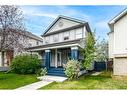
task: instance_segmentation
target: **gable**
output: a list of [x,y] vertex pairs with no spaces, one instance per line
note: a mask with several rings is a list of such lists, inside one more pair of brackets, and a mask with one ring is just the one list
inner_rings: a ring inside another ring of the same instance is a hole
[[63,18],[59,18],[47,32],[46,34],[57,31],[71,27],[78,25],[82,24],[81,23],[67,19]]
[[125,25],[126,27],[127,21],[127,14],[124,15],[124,16],[120,18],[117,22],[114,23],[114,25],[124,26]]
[[110,20],[108,24],[110,28],[111,32],[114,31],[114,24],[118,22],[120,20],[125,16],[127,15],[127,8],[125,9],[117,15],[112,19]]

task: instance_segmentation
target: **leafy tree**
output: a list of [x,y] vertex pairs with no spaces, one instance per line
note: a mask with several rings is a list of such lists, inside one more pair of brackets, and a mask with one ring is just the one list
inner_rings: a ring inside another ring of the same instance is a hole
[[94,60],[95,55],[94,57],[95,47],[95,42],[94,33],[90,32],[88,32],[85,40],[85,44],[83,50],[82,48],[83,60],[84,58],[83,62],[83,66],[85,69],[89,69],[91,66]]
[[101,61],[99,62],[103,61],[107,61],[108,59],[108,41],[104,39],[103,40],[97,43],[96,46],[96,53],[95,51],[96,58],[95,56],[95,61]]

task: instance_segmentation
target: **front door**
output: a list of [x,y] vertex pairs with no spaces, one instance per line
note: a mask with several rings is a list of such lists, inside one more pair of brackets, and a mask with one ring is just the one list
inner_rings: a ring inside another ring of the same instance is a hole
[[58,67],[62,67],[61,56],[61,52],[58,52],[57,55],[57,65]]

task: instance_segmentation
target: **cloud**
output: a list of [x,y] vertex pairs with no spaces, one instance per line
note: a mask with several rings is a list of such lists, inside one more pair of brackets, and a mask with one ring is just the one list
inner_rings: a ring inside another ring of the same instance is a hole
[[58,11],[59,14],[63,15],[77,18],[83,20],[87,21],[91,21],[92,20],[92,16],[89,15],[84,12],[80,11],[82,10],[77,10],[73,8],[65,6],[59,6],[61,7],[57,7]]
[[95,27],[101,29],[107,29],[108,25],[107,23],[109,23],[107,21],[109,20],[105,20],[103,21],[102,21],[95,23]]
[[[36,30],[36,32],[43,31],[40,34],[44,31],[49,24],[56,18],[57,18],[58,15],[63,15],[79,19],[90,22],[92,22],[92,17],[79,10],[77,10],[67,6],[39,6],[33,5],[35,6],[21,6],[21,8],[23,11],[24,17],[25,15],[25,20],[27,27],[27,29],[31,31],[31,32],[35,32]],[[41,27],[43,28],[40,28]]]
[[29,6],[23,5],[25,6],[20,6],[23,11],[24,16],[26,25],[28,30],[33,33],[37,35],[39,35],[43,34],[43,32],[52,21],[59,15],[63,15],[68,16],[74,18],[75,18],[86,21],[90,24],[90,27],[92,31],[95,29],[96,29],[96,36],[97,38],[100,37],[99,40],[104,39],[102,38],[107,38],[107,34],[110,30],[107,24],[110,19],[122,10],[124,6],[47,6],[41,5],[43,6],[35,5],[27,5]]
[[109,20],[100,20],[102,21],[94,22],[94,26],[96,31],[95,30],[96,34],[96,37],[100,39],[97,40],[102,40],[103,38],[107,39],[107,34],[110,30],[107,23],[108,23]]
[[56,14],[52,14],[41,11],[37,8],[35,7],[28,6],[30,7],[28,7],[24,6],[26,7],[21,7],[22,11],[23,9],[23,14],[27,16],[40,16],[45,17],[56,18],[58,16]]
[[91,16],[86,14],[83,12],[79,10],[72,9],[71,7],[63,6],[56,6],[44,8],[46,6],[40,6],[42,7],[36,6],[21,6],[22,11],[23,9],[23,14],[27,16],[38,16],[50,18],[55,18],[59,15],[63,15],[73,17],[77,17],[86,21],[89,21],[93,18]]
[[36,13],[31,15],[40,16],[53,18],[56,18],[58,16],[56,14],[52,14],[44,13]]

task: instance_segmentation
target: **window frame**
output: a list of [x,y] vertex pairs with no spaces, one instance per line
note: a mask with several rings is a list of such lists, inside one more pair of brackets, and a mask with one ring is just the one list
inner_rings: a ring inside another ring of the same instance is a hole
[[64,32],[63,37],[64,42],[65,40],[69,40],[70,36],[70,31],[66,32]]
[[59,42],[59,36],[60,35],[57,34],[53,35],[53,42]]
[[[82,38],[83,32],[81,28],[80,29],[76,29],[75,32],[75,38],[77,39]],[[81,31],[80,32],[80,30],[81,30]]]

